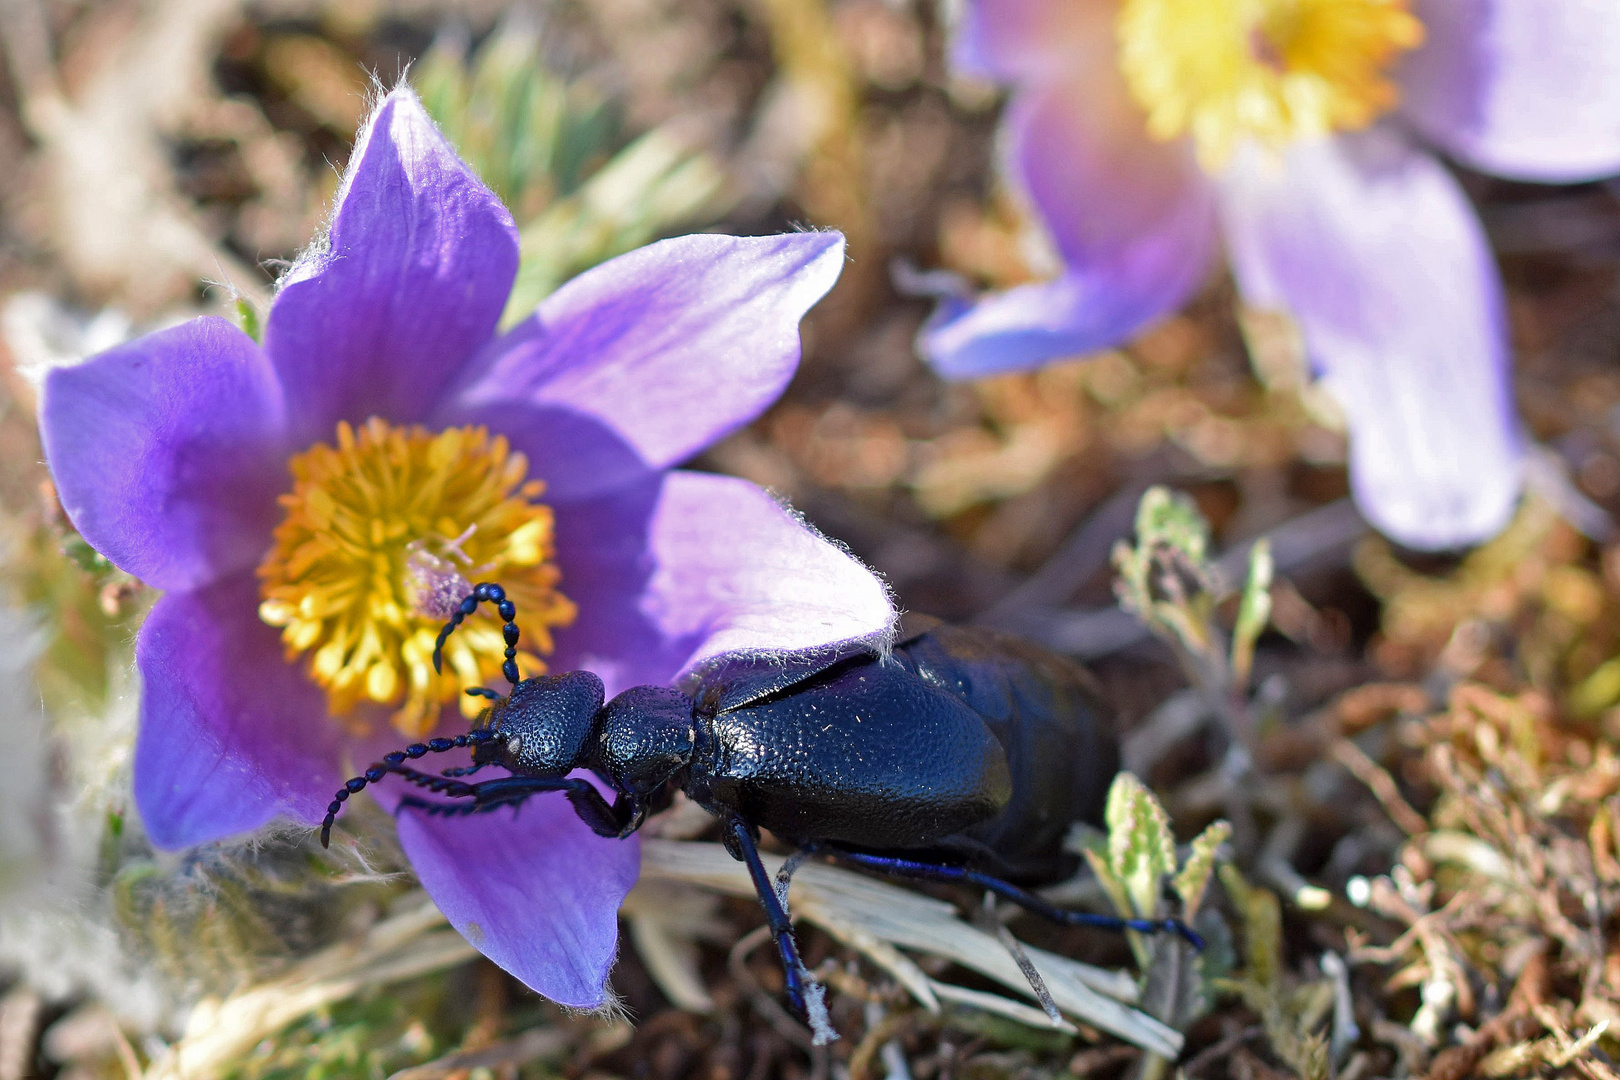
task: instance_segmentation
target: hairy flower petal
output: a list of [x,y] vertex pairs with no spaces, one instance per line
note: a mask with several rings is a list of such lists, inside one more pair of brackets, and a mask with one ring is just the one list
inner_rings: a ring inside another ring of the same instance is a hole
[[648,539],[657,567],[648,586],[648,604],[668,637],[696,643],[684,666],[689,668],[723,652],[788,652],[859,640],[886,646],[897,615],[884,585],[861,562],[820,536],[754,484],[739,478],[679,471],[667,475]]
[[361,423],[374,414],[399,423],[425,419],[467,360],[492,336],[517,271],[517,233],[509,212],[457,156],[410,91],[390,93],[357,138],[325,247],[304,257],[285,277],[268,318],[265,345],[287,388],[290,422],[301,446],[328,437],[339,420]]
[[[759,415],[784,389],[800,357],[799,321],[833,284],[843,264],[843,239],[836,233],[806,233],[752,238],[697,235],[666,240],[623,255],[581,274],[542,302],[535,314],[493,345],[477,364],[478,375],[441,415],[449,423],[484,423],[508,431],[547,481],[549,498],[563,500],[603,491],[684,460]],[[581,426],[594,426],[606,440],[582,439]],[[516,407],[530,419],[520,427],[507,419]],[[546,463],[568,459],[572,467],[547,471]]]
[[559,635],[555,668],[585,667],[602,676],[610,695],[636,684],[667,684],[708,657],[727,651],[764,653],[813,648],[849,640],[883,645],[897,616],[882,582],[853,557],[819,536],[752,483],[731,477],[676,471],[606,496],[558,507],[557,559],[575,595],[588,595],[575,625]]
[[46,380],[40,423],[46,454],[64,508],[86,541],[124,570],[160,589],[191,589],[255,563],[265,549],[277,512],[275,496],[286,487],[281,389],[266,358],[248,337],[221,318],[201,318],[110,350],[78,366],[53,370]]
[[1486,540],[1505,524],[1516,502],[1522,476],[1522,448],[1513,411],[1502,292],[1496,268],[1477,220],[1458,185],[1437,161],[1386,129],[1297,145],[1280,162],[1257,153],[1235,162],[1222,194],[1232,260],[1240,285],[1251,304],[1288,310],[1299,322],[1311,360],[1346,412],[1351,434],[1351,482],[1359,506],[1372,523],[1399,542],[1421,549],[1442,549]]
[[256,829],[280,813],[309,824],[318,822],[339,781],[337,749],[341,733],[326,717],[322,694],[295,667],[285,664],[277,631],[256,619],[257,585],[251,572],[232,576],[198,592],[170,594],[160,599],[141,629],[136,657],[143,684],[134,768],[135,801],[150,839],[161,848],[177,849]]
[[1401,72],[1405,111],[1426,137],[1469,166],[1493,174],[1531,181],[1574,182],[1620,173],[1620,4],[1607,0],[1418,0],[1414,8],[1429,30],[1427,43],[1408,58]]

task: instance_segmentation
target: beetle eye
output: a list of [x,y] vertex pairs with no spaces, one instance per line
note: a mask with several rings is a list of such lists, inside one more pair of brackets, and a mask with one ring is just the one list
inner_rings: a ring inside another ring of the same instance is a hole
[[523,742],[523,738],[521,734],[514,734],[507,739],[505,743],[507,752],[512,755],[518,755],[521,751]]

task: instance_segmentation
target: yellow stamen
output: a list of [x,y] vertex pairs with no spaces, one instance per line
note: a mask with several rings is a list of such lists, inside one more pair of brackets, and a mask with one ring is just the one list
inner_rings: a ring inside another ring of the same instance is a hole
[[1118,22],[1121,68],[1134,97],[1147,110],[1149,134],[1164,141],[1190,133],[1205,168],[1220,168],[1246,135],[1276,148],[1295,139],[1363,128],[1396,104],[1399,93],[1384,73],[1400,53],[1423,42],[1423,25],[1408,9],[1407,0],[1124,0]]
[[556,588],[560,575],[553,561],[553,520],[550,508],[534,501],[544,489],[540,481],[527,479],[527,460],[482,427],[451,428],[436,434],[371,418],[357,432],[346,423],[337,425],[336,447],[319,443],[290,459],[294,490],[280,499],[286,515],[274,534],[274,547],[260,566],[262,620],[281,629],[288,660],[309,653],[309,674],[326,690],[333,715],[348,716],[364,701],[394,707],[393,723],[403,733],[418,738],[433,728],[442,706],[456,700],[469,718],[483,706],[461,690],[486,683],[504,691],[500,670],[505,646],[497,617],[475,614],[452,636],[444,652],[445,674],[434,673],[430,657],[443,616],[442,597],[427,594],[434,575],[498,581],[517,606],[522,633],[518,663],[526,676],[542,673],[552,647],[551,628],[570,624],[577,610]]

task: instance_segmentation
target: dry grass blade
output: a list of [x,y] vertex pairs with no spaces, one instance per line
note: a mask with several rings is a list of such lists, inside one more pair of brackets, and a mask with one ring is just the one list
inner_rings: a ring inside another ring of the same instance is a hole
[[1079,1030],[1064,1020],[1054,1024],[1047,1017],[1043,1010],[1026,1005],[1003,996],[931,980],[930,984],[934,993],[942,1000],[996,1014],[1036,1028],[1051,1028],[1075,1035]]
[[[812,863],[802,868],[794,878],[790,895],[793,913],[858,948],[863,937],[941,957],[978,972],[1025,996],[1034,996],[1016,961],[996,938],[961,921],[952,905],[835,867]],[[1149,1051],[1174,1059],[1184,1040],[1174,1029],[1124,1003],[1135,998],[1136,985],[1127,975],[1096,968],[1040,949],[1026,950],[1060,1010]],[[754,895],[746,870],[717,844],[649,840],[643,844],[643,876],[698,884],[735,895]],[[945,992],[937,981],[930,986],[934,996],[963,1000],[954,988]],[[1036,1027],[1051,1028],[1051,1023],[1039,1010],[1029,1009]],[[765,855],[767,870],[774,875],[783,858]]]
[[206,999],[195,1006],[183,1037],[147,1069],[147,1080],[196,1080],[216,1076],[262,1041],[311,1011],[344,1000],[365,987],[383,985],[453,966],[475,957],[477,951],[458,934],[444,927],[444,916],[426,900],[372,926],[360,940],[325,949],[278,976],[235,993],[221,1001]]
[[435,1080],[472,1069],[520,1065],[565,1049],[574,1038],[573,1033],[558,1027],[533,1028],[513,1039],[473,1051],[458,1051],[429,1062],[393,1073],[387,1080]]

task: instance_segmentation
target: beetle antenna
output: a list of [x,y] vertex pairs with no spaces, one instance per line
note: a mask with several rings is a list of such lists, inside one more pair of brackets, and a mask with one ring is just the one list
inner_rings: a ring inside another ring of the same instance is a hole
[[505,591],[499,584],[485,582],[477,584],[469,595],[461,600],[455,612],[438,634],[432,658],[435,671],[442,673],[442,650],[450,635],[465,618],[475,612],[480,601],[495,603],[499,616],[505,621],[502,630],[506,647],[502,669],[503,675],[514,688],[519,681],[519,673],[515,660],[519,631],[515,623],[516,610],[513,602],[507,598]]
[[336,793],[328,808],[320,828],[320,838],[323,848],[329,847],[330,832],[337,816],[350,796],[359,793],[372,783],[378,782],[408,759],[420,758],[431,752],[443,752],[458,748],[481,745],[504,737],[503,733],[487,728],[479,728],[452,738],[433,738],[424,743],[414,743],[404,749],[385,754],[380,762],[375,763],[361,775],[349,779]]

